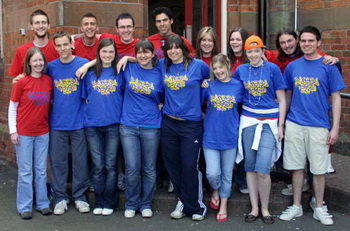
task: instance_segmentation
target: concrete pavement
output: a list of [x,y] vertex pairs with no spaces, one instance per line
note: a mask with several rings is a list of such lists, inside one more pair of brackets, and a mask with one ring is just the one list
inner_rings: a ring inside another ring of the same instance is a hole
[[[59,216],[54,215],[45,217],[35,211],[32,220],[24,221],[17,214],[15,205],[17,172],[15,167],[2,159],[0,159],[0,230],[49,231],[65,231],[76,230],[80,231],[101,230],[140,230],[144,231],[153,230],[164,230],[168,231],[177,230],[198,230],[202,231],[211,230],[283,230],[334,230],[341,231],[350,230],[350,175],[348,172],[350,161],[350,157],[334,154],[333,159],[333,165],[337,172],[327,176],[326,201],[331,212],[334,216],[335,225],[328,227],[324,226],[312,218],[312,213],[308,206],[308,200],[311,196],[311,192],[303,193],[304,207],[304,216],[290,222],[280,221],[277,217],[285,207],[291,203],[291,197],[282,196],[279,191],[286,185],[283,182],[274,180],[270,201],[271,207],[271,212],[275,218],[275,224],[271,225],[266,225],[260,219],[252,224],[244,223],[244,213],[249,212],[250,207],[249,202],[249,197],[234,191],[229,206],[229,221],[221,223],[215,222],[216,212],[209,208],[206,218],[200,222],[193,222],[190,218],[186,217],[180,220],[170,220],[169,215],[176,203],[175,195],[171,193],[167,193],[165,189],[156,190],[154,205],[154,217],[150,219],[144,219],[138,214],[134,219],[125,219],[123,216],[123,207],[125,200],[124,193],[121,193],[120,199],[119,208],[112,216],[95,216],[91,213],[87,214],[80,214],[71,203],[66,214]],[[93,204],[93,192],[88,194],[90,200]],[[209,195],[205,194],[205,201],[208,206]]]

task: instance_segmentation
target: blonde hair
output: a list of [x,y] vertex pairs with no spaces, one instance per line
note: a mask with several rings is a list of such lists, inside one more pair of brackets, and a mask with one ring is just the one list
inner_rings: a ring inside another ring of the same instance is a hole
[[206,26],[202,28],[201,29],[198,33],[196,44],[196,58],[201,59],[203,58],[202,50],[201,49],[200,44],[205,35],[208,34],[210,35],[213,41],[214,45],[211,56],[217,55],[218,53],[217,35],[213,27],[207,26]]
[[229,59],[226,55],[222,54],[217,54],[219,55],[214,56],[211,63],[210,68],[210,79],[212,80],[216,78],[214,74],[213,67],[214,64],[218,62],[222,65],[223,65],[226,71],[228,76],[231,77],[230,72],[231,63]]

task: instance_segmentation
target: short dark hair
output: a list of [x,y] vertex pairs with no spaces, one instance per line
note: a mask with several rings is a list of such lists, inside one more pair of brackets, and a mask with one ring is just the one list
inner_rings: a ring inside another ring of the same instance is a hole
[[83,15],[81,19],[82,20],[85,18],[94,18],[96,21],[97,23],[97,18],[94,14],[90,13],[87,13]]
[[164,13],[166,15],[167,15],[170,20],[174,19],[173,18],[173,15],[171,10],[167,7],[158,7],[153,11],[152,16],[153,20],[155,21],[157,15]]
[[154,54],[154,57],[152,59],[152,66],[155,67],[157,65],[158,59],[157,55],[154,52],[154,46],[152,42],[149,39],[145,38],[140,40],[139,40],[135,46],[135,56],[137,56],[137,52],[141,49],[142,51],[149,50]]
[[63,30],[59,30],[61,31],[58,31],[54,34],[53,39],[53,40],[56,45],[55,39],[60,38],[66,36],[68,37],[70,44],[72,41],[71,34],[68,32]]
[[24,73],[28,75],[30,75],[32,70],[32,68],[29,64],[31,58],[37,53],[41,54],[43,58],[44,62],[44,66],[42,72],[43,73],[45,73],[47,68],[47,62],[45,57],[42,51],[42,50],[37,47],[31,47],[27,52],[24,63]]
[[135,21],[132,15],[128,13],[121,13],[116,19],[116,27],[118,27],[118,24],[119,20],[124,19],[131,19],[132,21],[133,26],[135,26]]
[[316,40],[319,41],[321,40],[321,34],[320,32],[316,27],[312,26],[307,26],[303,28],[300,32],[299,37],[299,41],[300,39],[302,34],[305,33],[311,33],[315,35],[316,36]]
[[39,9],[37,10],[36,10],[33,12],[32,13],[30,16],[30,23],[32,26],[33,22],[33,17],[38,15],[42,15],[46,17],[47,19],[47,23],[50,24],[49,18],[47,14],[43,10]]
[[[278,32],[276,38],[276,47],[278,51],[278,59],[281,61],[289,57],[282,49],[280,44],[279,39],[282,35],[291,35],[297,40],[298,40],[298,36],[296,32],[292,29],[288,28],[284,28]],[[297,43],[297,45],[296,49],[293,54],[293,56],[297,56],[302,55],[302,52],[300,48],[299,43]]]

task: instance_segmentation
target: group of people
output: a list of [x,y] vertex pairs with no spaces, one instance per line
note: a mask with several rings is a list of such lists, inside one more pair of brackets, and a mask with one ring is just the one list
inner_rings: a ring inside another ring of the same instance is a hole
[[[159,32],[144,39],[134,38],[135,22],[131,14],[123,13],[116,19],[116,34],[98,34],[97,18],[91,13],[82,16],[81,34],[73,37],[65,31],[57,31],[52,41],[48,39],[49,19],[45,12],[37,9],[30,17],[30,24],[35,33],[34,41],[18,48],[9,73],[15,77],[9,108],[9,123],[11,140],[16,146],[18,167],[17,210],[23,219],[31,219],[33,203],[33,168],[35,175],[36,208],[44,215],[52,214],[47,197],[46,180],[47,157],[49,152],[54,203],[53,214],[60,215],[67,211],[69,201],[66,187],[68,171],[68,150],[70,144],[72,155],[72,196],[80,213],[90,212],[90,206],[84,194],[89,185],[88,151],[92,161],[92,183],[95,193],[94,215],[112,215],[118,202],[117,177],[117,157],[120,140],[125,160],[125,190],[126,200],[124,218],[132,218],[139,211],[144,218],[153,217],[152,205],[156,175],[156,164],[159,144],[169,178],[173,184],[178,201],[174,211],[169,216],[175,220],[189,215],[195,221],[203,220],[208,208],[203,202],[202,172],[198,170],[198,161],[203,147],[206,166],[206,175],[212,190],[210,207],[218,212],[215,220],[223,222],[228,220],[227,202],[231,195],[234,166],[237,162],[235,173],[243,184],[247,184],[252,208],[245,218],[245,222],[253,222],[261,215],[263,223],[272,224],[274,220],[269,211],[269,199],[271,186],[270,169],[282,153],[282,140],[285,139],[283,159],[285,169],[292,171],[293,181],[293,204],[280,215],[280,220],[289,220],[302,215],[301,198],[306,158],[310,163],[315,195],[314,218],[326,226],[334,223],[323,202],[329,146],[337,142],[341,107],[339,91],[345,87],[340,72],[334,64],[339,62],[338,58],[327,56],[317,48],[321,45],[321,34],[317,28],[310,26],[303,28],[299,34],[291,30],[282,30],[277,37],[278,51],[267,51],[261,37],[250,35],[244,28],[236,28],[229,34],[228,55],[219,54],[216,33],[212,27],[203,27],[198,34],[196,49],[184,38],[170,31],[173,20],[171,11],[165,7],[157,7],[152,15]],[[332,125],[329,118],[329,95],[332,99]],[[205,114],[202,109],[202,104],[206,105]]]

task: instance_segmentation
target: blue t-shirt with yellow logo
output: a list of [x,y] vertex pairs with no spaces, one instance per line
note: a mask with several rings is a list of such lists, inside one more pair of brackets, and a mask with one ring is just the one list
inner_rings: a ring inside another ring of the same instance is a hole
[[293,91],[289,112],[286,119],[289,120],[300,125],[306,126],[323,127],[330,129],[330,123],[329,112],[330,108],[329,97],[332,93],[339,91],[345,87],[345,85],[341,75],[338,69],[335,65],[329,65],[323,64],[323,57],[316,60],[308,60],[303,57],[290,63],[287,67],[284,74],[287,84],[288,90]]
[[83,85],[82,98],[87,100],[85,108],[84,118],[84,122],[85,126],[90,127],[95,127],[106,126],[114,124],[120,123],[121,112],[122,108],[124,87],[123,80],[121,75],[116,73],[113,67],[108,67],[106,68],[102,68],[102,72],[99,78],[97,78],[95,70],[89,71],[83,81]]
[[210,70],[208,66],[204,61],[194,58],[186,70],[184,63],[174,64],[170,65],[169,71],[166,70],[165,60],[161,58],[160,63],[164,83],[165,95],[165,103],[163,109],[163,113],[167,115],[172,115],[184,119],[194,121],[199,121],[202,119],[201,104],[201,82],[205,79],[209,78],[209,74]]
[[207,100],[207,107],[204,123],[203,148],[217,149],[222,150],[234,148],[238,146],[239,114],[237,110],[238,103],[242,101],[243,94],[244,90],[243,85],[240,81],[232,78],[229,82],[221,82],[219,79],[209,82],[209,88],[203,88],[202,95],[202,101]]
[[145,69],[141,67],[139,63],[128,63],[128,64],[125,70],[122,74],[125,82],[125,87],[124,102],[122,111],[121,124],[140,127],[151,128],[160,128],[161,122],[161,112],[157,106],[161,103],[161,99],[163,92],[163,83],[159,65],[151,69]]
[[241,80],[243,84],[245,89],[243,97],[243,105],[248,108],[243,107],[242,114],[246,116],[261,119],[269,119],[278,118],[278,104],[276,101],[276,90],[286,89],[285,81],[282,75],[280,70],[276,64],[264,60],[263,65],[258,67],[254,67],[250,65],[250,63],[243,64],[239,66],[233,76],[236,79]]
[[81,97],[81,80],[78,80],[75,76],[75,71],[90,60],[76,56],[71,62],[67,63],[62,63],[59,58],[52,61],[48,63],[48,75],[52,77],[54,89],[53,104],[50,116],[50,128],[54,130],[73,130],[80,129],[84,127],[83,121],[84,115],[84,101]]

